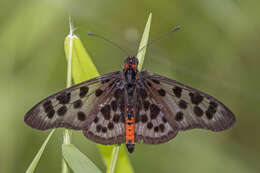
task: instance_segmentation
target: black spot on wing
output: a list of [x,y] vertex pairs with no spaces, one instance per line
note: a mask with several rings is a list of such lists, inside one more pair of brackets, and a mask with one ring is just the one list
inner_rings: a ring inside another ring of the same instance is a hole
[[194,112],[196,116],[201,117],[202,116],[204,112],[203,111],[199,106],[195,106],[193,109]]
[[157,84],[160,84],[160,81],[156,80],[157,79],[152,79],[152,83],[153,82]]
[[160,108],[156,105],[155,104],[151,104],[150,107],[150,115],[151,119],[155,119],[158,115],[160,111]]
[[166,91],[163,89],[159,89],[158,92],[160,96],[165,96],[166,95]]
[[47,113],[47,117],[51,119],[54,115],[55,113],[54,109],[50,109]]
[[[110,79],[105,79],[100,82],[103,84],[104,84],[110,81]],[[112,84],[113,84],[113,83],[112,82]]]
[[212,119],[215,113],[216,112],[212,112],[209,110],[208,109],[205,113],[207,117],[209,120]]
[[94,123],[98,123],[99,119],[97,116],[96,116],[94,120]]
[[175,120],[178,121],[184,120],[183,119],[183,113],[181,112],[177,112],[175,116]]
[[103,91],[104,90],[99,89],[98,88],[95,92],[96,97],[98,97],[102,95]]
[[147,111],[150,106],[150,102],[146,100],[143,102],[143,104],[144,110]]
[[167,121],[167,120],[163,115],[162,120],[165,124]]
[[189,93],[190,98],[192,103],[196,105],[200,104],[203,100],[203,96],[202,96],[197,92],[193,93]]
[[79,121],[84,121],[86,118],[86,116],[84,112],[80,111],[77,113],[77,117]]
[[119,107],[122,113],[123,112],[125,111],[125,102],[124,97],[122,97],[119,102]]
[[53,109],[52,103],[49,99],[48,101],[46,101],[43,105],[44,110],[46,113],[50,110]]
[[138,112],[136,112],[135,117],[135,123],[138,123],[140,120],[140,113]]
[[67,111],[67,107],[63,105],[63,106],[58,109],[57,113],[60,117],[61,116],[65,115]]
[[176,86],[171,90],[173,90],[173,94],[174,93],[176,97],[180,98],[182,94],[182,88],[181,88],[177,86]]
[[113,118],[113,122],[118,123],[120,119],[120,115],[116,114],[115,114]]
[[87,86],[82,86],[81,88],[80,86],[80,91],[79,95],[81,98],[85,96],[87,93],[89,89]]
[[159,127],[157,126],[155,127],[154,128],[154,132],[158,132],[159,131]]
[[71,93],[67,93],[65,92],[60,94],[55,98],[59,101],[60,104],[68,104],[70,100]]
[[81,99],[77,100],[73,103],[73,107],[76,108],[74,109],[81,108],[83,103],[82,103]]
[[108,132],[107,131],[107,128],[106,127],[102,127],[101,131],[104,133]]
[[142,114],[141,117],[141,122],[144,123],[148,121],[148,118],[146,114]]
[[153,127],[153,125],[150,121],[148,124],[147,122],[147,127],[148,129],[152,129]]
[[140,94],[142,99],[146,99],[148,96],[147,91],[146,93],[145,89],[141,88],[139,91]]
[[123,90],[118,88],[118,89],[115,90],[114,95],[115,99],[118,100],[123,94]]
[[116,111],[117,109],[117,103],[114,99],[111,103],[111,107],[113,111]]
[[160,124],[159,127],[160,131],[163,132],[164,132],[165,128],[164,124]]
[[183,100],[180,100],[178,105],[180,105],[178,106],[182,109],[186,109],[187,107],[187,102]]
[[100,110],[103,115],[105,120],[109,120],[110,118],[110,114],[111,110],[110,105],[107,104],[100,109],[102,110]]
[[147,83],[150,88],[152,85],[148,80]]
[[99,133],[101,131],[102,127],[99,123],[96,127],[96,131]]
[[107,127],[110,131],[111,130],[114,128],[114,124],[111,122],[109,122]]

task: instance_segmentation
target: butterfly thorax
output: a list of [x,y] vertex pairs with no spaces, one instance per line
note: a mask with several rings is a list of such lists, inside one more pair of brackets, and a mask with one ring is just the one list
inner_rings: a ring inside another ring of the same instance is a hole
[[134,121],[135,123],[134,114],[134,95],[136,88],[136,84],[137,68],[138,62],[137,58],[133,57],[128,57],[125,62],[124,70],[123,71],[125,82],[125,87],[127,95],[127,99],[126,114],[127,116],[125,117],[126,141],[126,146],[128,150],[130,153],[134,151],[135,141],[135,131],[134,133],[135,126]]

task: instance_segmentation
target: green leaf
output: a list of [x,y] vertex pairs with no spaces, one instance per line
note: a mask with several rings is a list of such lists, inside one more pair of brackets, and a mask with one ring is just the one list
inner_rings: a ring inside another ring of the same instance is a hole
[[[72,48],[71,60],[72,70],[72,74],[74,82],[77,83],[99,76],[99,74],[95,66],[90,57],[83,46],[79,38],[75,35],[70,35],[66,37],[65,42],[65,51],[67,59],[70,55],[69,56],[69,51],[70,45]],[[111,156],[113,152],[114,147],[118,147],[116,146],[107,146],[98,144],[99,149],[102,155],[102,156],[107,168],[108,168],[112,167],[110,166],[111,160]],[[118,165],[121,164],[121,160],[123,161],[124,167],[124,168],[119,170],[119,172],[125,171],[129,172],[130,173],[134,171],[127,171],[128,170],[132,170],[132,168],[125,150],[123,148],[123,151],[122,149],[118,158],[119,162]],[[113,158],[118,156],[114,155],[113,154]]]
[[33,173],[38,164],[39,161],[46,146],[49,140],[53,133],[54,133],[55,129],[53,129],[49,134],[47,138],[45,140],[38,152],[29,166],[26,171],[26,173]]
[[137,52],[137,57],[139,61],[138,70],[141,71],[142,69],[143,64],[146,51],[149,38],[150,27],[151,25],[152,17],[152,13],[150,13],[143,33],[141,41],[139,45],[138,54]]
[[[95,66],[90,57],[83,46],[79,38],[75,35],[70,35],[66,37],[65,42],[65,51],[67,59],[69,56],[69,49],[72,44],[72,53],[71,60],[72,75],[75,83],[79,83],[86,80],[99,76],[99,74]],[[71,42],[70,40],[72,40],[72,43]],[[72,39],[69,38],[73,37],[72,38]]]
[[90,160],[74,146],[71,144],[63,144],[62,146],[62,150],[63,156],[70,167],[75,173],[84,173],[88,172],[93,173],[101,173],[101,172],[95,164]]

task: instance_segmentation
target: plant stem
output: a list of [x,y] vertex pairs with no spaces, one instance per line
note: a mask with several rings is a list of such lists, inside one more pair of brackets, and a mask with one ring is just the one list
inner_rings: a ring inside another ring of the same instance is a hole
[[[70,33],[69,34],[70,41],[69,46],[69,55],[67,61],[67,81],[66,86],[67,88],[71,86],[72,85],[71,62],[72,56],[73,40],[73,29],[74,31],[71,21],[71,17],[69,16]],[[71,139],[72,131],[68,129],[64,129],[63,134],[63,144],[69,144],[71,143]],[[69,173],[69,168],[64,158],[62,160],[62,173]]]

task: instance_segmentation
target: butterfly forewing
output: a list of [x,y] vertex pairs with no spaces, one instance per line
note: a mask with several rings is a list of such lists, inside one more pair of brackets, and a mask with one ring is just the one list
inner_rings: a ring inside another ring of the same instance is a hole
[[60,127],[64,127],[78,130],[87,127],[91,122],[92,117],[89,117],[90,112],[98,108],[97,104],[98,105],[105,96],[105,94],[111,91],[112,87],[116,80],[120,79],[120,72],[114,72],[105,75],[101,77],[95,78],[66,89],[51,96],[45,99],[33,107],[26,115],[24,119],[27,124],[34,128],[43,130]]
[[167,109],[167,111],[172,115],[166,119],[170,122],[176,122],[180,130],[185,130],[193,128],[198,128],[209,129],[213,131],[219,131],[224,130],[231,127],[235,121],[235,117],[231,111],[224,105],[219,101],[212,97],[200,91],[187,86],[178,82],[159,75],[150,75],[146,72],[142,73],[146,80],[146,83],[149,83],[148,88],[154,93],[156,93],[158,99]]

